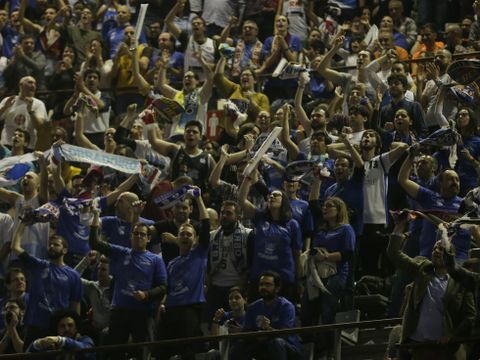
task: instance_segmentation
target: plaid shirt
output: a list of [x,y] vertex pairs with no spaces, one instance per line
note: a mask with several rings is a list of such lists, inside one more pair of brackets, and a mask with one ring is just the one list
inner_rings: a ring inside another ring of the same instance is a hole
[[395,27],[395,30],[405,35],[407,43],[408,43],[409,47],[410,47],[415,43],[417,35],[417,28],[416,24],[414,20],[408,17],[404,17],[400,25]]

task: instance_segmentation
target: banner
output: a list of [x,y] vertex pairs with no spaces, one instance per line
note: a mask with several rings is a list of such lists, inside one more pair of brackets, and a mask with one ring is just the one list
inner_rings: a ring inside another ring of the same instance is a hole
[[160,116],[171,122],[173,118],[180,114],[184,113],[185,110],[180,103],[174,100],[161,96],[153,101],[152,104],[154,110],[158,112]]
[[249,176],[256,167],[261,159],[263,157],[282,130],[282,127],[275,127],[271,132],[257,151],[249,163],[244,170],[243,176]]
[[184,201],[187,195],[194,196],[199,195],[199,190],[195,187],[189,185],[185,185],[180,188],[171,191],[160,195],[153,199],[154,203],[161,209],[166,209],[171,207],[180,202]]
[[67,144],[62,145],[53,148],[54,156],[59,160],[61,156],[67,161],[71,161],[83,163],[87,163],[93,165],[108,167],[121,172],[129,174],[141,173],[141,162],[137,159],[130,158],[118,155],[106,153],[107,152],[92,150]]

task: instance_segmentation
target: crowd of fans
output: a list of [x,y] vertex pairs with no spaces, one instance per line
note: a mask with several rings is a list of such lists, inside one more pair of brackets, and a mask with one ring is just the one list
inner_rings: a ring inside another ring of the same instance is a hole
[[[360,307],[353,299],[362,291],[381,294],[390,300],[381,317],[403,317],[402,325],[392,332],[385,358],[442,359],[479,359],[479,344],[461,344],[455,340],[479,333],[477,269],[480,255],[479,191],[480,161],[480,88],[476,82],[461,86],[447,73],[456,56],[473,59],[480,47],[480,2],[469,0],[379,0],[238,0],[161,0],[149,2],[142,29],[137,23],[141,6],[137,1],[5,0],[0,11],[0,125],[0,279],[5,286],[0,299],[0,354],[86,348],[97,346],[335,323],[337,313]],[[77,354],[76,359],[168,358],[175,356],[188,360],[203,352],[211,359],[305,359],[307,342],[316,358],[335,358],[335,333],[236,340],[227,345],[202,342],[150,349]],[[431,341],[439,345],[399,350],[395,343],[419,343]],[[455,137],[454,144],[437,135],[443,131]]]

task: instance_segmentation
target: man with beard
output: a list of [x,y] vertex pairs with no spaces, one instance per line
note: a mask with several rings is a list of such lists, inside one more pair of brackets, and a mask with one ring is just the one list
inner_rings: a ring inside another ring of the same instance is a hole
[[[278,295],[281,287],[281,278],[277,273],[270,271],[264,271],[260,277],[259,284],[259,293],[262,297],[249,305],[245,315],[244,331],[259,331],[289,328],[295,327],[295,308],[293,304],[285,298]],[[231,345],[230,360],[243,360],[261,357],[261,358],[278,359],[304,359],[304,349],[300,343],[298,335],[292,335],[285,337],[280,337],[257,340],[241,340]]]
[[170,176],[172,181],[181,176],[187,176],[191,178],[194,184],[198,185],[203,191],[207,188],[209,176],[215,165],[215,161],[210,154],[202,150],[199,146],[203,131],[203,125],[198,120],[191,120],[186,123],[183,137],[185,145],[183,146],[156,138],[151,139],[152,148],[161,154],[172,158]]
[[421,104],[415,101],[410,101],[405,98],[405,93],[408,88],[408,79],[404,74],[394,73],[387,78],[389,92],[391,99],[389,103],[388,103],[380,109],[380,127],[383,127],[388,122],[392,122],[398,109],[405,109],[412,120],[412,127],[418,137],[426,135],[426,131],[425,116]]
[[386,176],[394,162],[397,161],[406,150],[408,145],[404,143],[393,143],[390,152],[380,153],[381,145],[380,135],[373,130],[366,130],[361,138],[360,147],[360,154],[357,150],[351,143],[346,134],[342,134],[342,141],[351,155],[357,168],[363,172],[363,234],[359,242],[359,250],[361,265],[364,274],[379,276],[379,262],[380,256],[386,248],[386,244],[383,240],[381,233],[385,231],[387,223],[386,191],[388,187],[388,177]]
[[[84,349],[94,347],[94,342],[90,337],[85,335],[80,335],[77,328],[81,321],[75,312],[67,310],[61,310],[54,314],[52,321],[56,330],[56,336],[48,336],[35,340],[28,348],[25,352],[37,352],[53,350],[63,350]],[[89,352],[74,355],[75,360],[93,360],[97,358],[94,352]]]
[[[310,152],[310,137],[313,132],[320,131],[327,132],[327,125],[329,121],[329,114],[327,108],[321,105],[314,108],[311,113],[309,118],[302,105],[304,88],[309,83],[310,79],[306,72],[302,72],[299,76],[299,84],[295,96],[294,104],[295,116],[302,125],[304,129],[302,139],[299,143],[300,150],[304,153]],[[297,131],[296,138],[299,140],[299,131]]]
[[229,289],[235,286],[245,287],[247,278],[248,263],[247,246],[254,241],[254,232],[249,228],[245,228],[239,221],[241,211],[239,205],[235,201],[227,200],[222,203],[220,214],[220,226],[217,230],[210,232],[210,256],[209,285],[206,300],[206,320],[211,321],[216,310],[220,308],[228,308],[228,299]]
[[[420,211],[425,210],[444,213],[442,214],[457,214],[459,210],[462,200],[458,195],[460,188],[460,180],[458,175],[454,170],[448,169],[441,172],[437,177],[438,187],[438,191],[431,190],[410,179],[409,177],[413,162],[416,150],[411,148],[410,155],[404,162],[398,175],[398,182],[412,199],[415,200]],[[436,227],[431,221],[424,220],[422,226],[421,234],[419,240],[420,256],[430,257],[436,240]],[[470,248],[470,232],[465,229],[459,229],[452,238],[452,242],[455,246],[457,260],[464,261],[468,258],[468,252]]]
[[64,262],[64,257],[68,250],[68,245],[64,238],[58,235],[52,235],[49,240],[48,249],[48,260],[43,260],[31,255],[25,251],[21,245],[21,239],[25,229],[26,225],[22,220],[18,227],[12,241],[11,249],[17,256],[29,273],[30,277],[29,288],[29,304],[25,316],[26,334],[24,343],[25,349],[29,346],[31,342],[38,338],[48,335],[49,322],[53,313],[58,310],[69,308],[80,314],[80,302],[82,294],[82,287],[80,277],[76,271],[68,266]]
[[[398,220],[390,239],[387,251],[390,259],[397,268],[407,272],[414,278],[412,290],[403,316],[402,327],[401,343],[433,342],[440,345],[433,347],[416,347],[408,354],[408,358],[419,359],[449,359],[462,358],[461,355],[454,356],[459,347],[459,343],[454,344],[451,342],[452,338],[464,338],[470,336],[476,317],[476,311],[473,293],[462,285],[456,277],[448,276],[445,255],[449,253],[454,253],[455,249],[448,240],[446,245],[443,240],[436,241],[432,245],[428,256],[431,260],[423,258],[412,258],[402,252],[402,245],[405,239],[405,232],[408,222],[406,217]],[[439,226],[439,231],[446,231],[446,229]]]
[[[434,105],[439,93],[440,88],[445,84],[446,85],[452,83],[452,80],[446,71],[452,62],[452,55],[450,51],[445,49],[436,50],[434,57],[434,62],[426,64],[424,72],[422,75],[422,69],[417,69],[417,93],[421,95],[420,102],[426,111],[426,123],[429,128],[429,132],[438,128],[438,126],[434,112]],[[457,112],[457,99],[453,97],[446,97],[444,101],[443,112],[444,116],[448,119]],[[426,83],[423,81],[419,81],[419,75],[424,77]]]

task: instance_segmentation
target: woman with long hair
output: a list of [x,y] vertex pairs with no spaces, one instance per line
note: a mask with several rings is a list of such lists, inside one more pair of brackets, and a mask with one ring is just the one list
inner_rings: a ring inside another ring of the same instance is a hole
[[244,217],[252,219],[255,226],[256,233],[250,277],[248,292],[248,298],[252,301],[258,298],[258,282],[261,272],[271,270],[280,274],[284,285],[282,286],[281,295],[293,302],[296,292],[296,281],[298,259],[302,248],[302,241],[300,227],[297,221],[292,218],[292,212],[289,199],[285,192],[277,189],[270,192],[267,198],[266,209],[256,208],[247,198],[251,185],[257,182],[259,174],[255,168],[250,175],[245,177],[239,189],[238,202],[242,208]]
[[[302,326],[316,325],[319,318],[322,324],[334,323],[338,305],[341,298],[343,298],[349,286],[349,280],[353,280],[353,261],[356,240],[354,231],[349,222],[347,206],[339,197],[328,197],[320,207],[318,201],[321,181],[318,176],[314,178],[309,199],[314,219],[322,219],[313,238],[313,247],[309,251],[309,258],[314,260],[315,265],[325,289],[317,291],[307,286],[302,301]],[[334,333],[326,333],[325,342],[322,347],[324,351],[331,352],[333,348]]]
[[480,155],[480,138],[478,135],[478,121],[473,110],[465,105],[459,106],[453,122],[451,124],[443,114],[443,104],[445,96],[450,89],[442,88],[438,96],[434,105],[434,115],[439,126],[444,127],[451,127],[455,129],[461,137],[461,141],[457,142],[458,158],[454,166],[451,160],[450,151],[441,150],[434,155],[439,163],[439,171],[445,168],[453,167],[458,174],[460,179],[460,189],[459,196],[463,197],[471,189],[477,187],[478,183],[478,175],[475,169],[480,167],[480,162],[477,160]]

